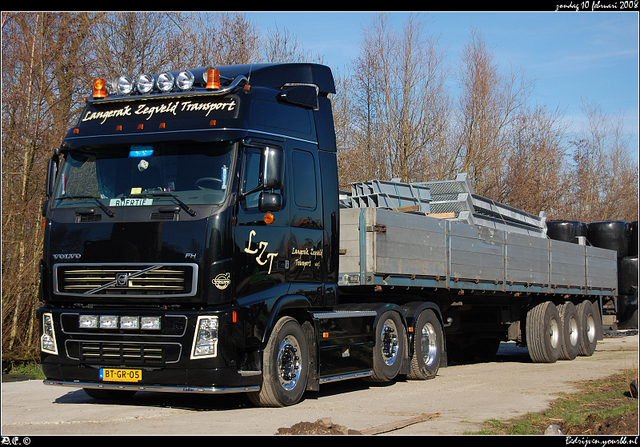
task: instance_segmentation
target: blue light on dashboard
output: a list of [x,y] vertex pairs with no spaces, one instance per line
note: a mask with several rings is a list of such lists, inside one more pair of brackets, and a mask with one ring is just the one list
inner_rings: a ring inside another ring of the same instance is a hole
[[133,145],[130,150],[129,154],[129,158],[135,158],[148,157],[153,155],[154,151],[153,146]]

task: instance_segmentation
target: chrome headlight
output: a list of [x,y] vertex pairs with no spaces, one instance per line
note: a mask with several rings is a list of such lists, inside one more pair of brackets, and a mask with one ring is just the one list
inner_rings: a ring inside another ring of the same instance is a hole
[[132,93],[134,89],[134,81],[132,77],[127,75],[120,75],[114,83],[114,88],[118,94],[123,95],[128,95]]
[[218,317],[200,316],[197,321],[196,329],[191,356],[191,359],[201,358],[216,357],[217,353],[218,331]]
[[186,70],[180,72],[177,77],[175,82],[176,82],[177,87],[184,91],[190,90],[194,84],[195,78],[193,74],[190,71]]
[[58,354],[57,347],[54,330],[53,318],[51,313],[44,313],[43,316],[43,333],[41,339],[41,351],[56,355]]
[[143,74],[138,77],[136,84],[137,89],[141,94],[145,94],[149,93],[153,90],[154,86],[154,80],[152,75],[148,74]]
[[168,72],[164,72],[159,75],[156,82],[157,86],[160,91],[164,93],[169,92],[173,89],[174,83],[174,76]]

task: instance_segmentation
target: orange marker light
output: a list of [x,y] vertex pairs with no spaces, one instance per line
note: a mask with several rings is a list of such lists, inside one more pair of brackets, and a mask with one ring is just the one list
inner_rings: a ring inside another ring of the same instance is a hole
[[207,80],[206,89],[209,90],[219,90],[220,88],[220,71],[214,68],[211,68],[207,70]]
[[102,99],[106,98],[106,83],[105,79],[103,79],[97,78],[99,79],[94,79],[93,96],[94,99]]
[[273,214],[269,212],[265,214],[263,219],[266,224],[270,224],[274,222],[275,218]]

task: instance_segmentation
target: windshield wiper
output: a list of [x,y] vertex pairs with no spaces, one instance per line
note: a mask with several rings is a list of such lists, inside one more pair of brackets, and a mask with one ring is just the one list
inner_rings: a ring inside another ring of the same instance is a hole
[[169,192],[144,192],[146,193],[132,195],[128,196],[129,198],[142,197],[154,197],[159,196],[170,197],[174,199],[190,216],[194,217],[198,214],[186,204],[180,200],[177,196]]
[[102,210],[108,216],[112,218],[115,217],[115,213],[108,209],[104,204],[99,201],[100,197],[93,196],[89,195],[76,195],[72,196],[68,196],[58,197],[57,200],[70,200],[93,199],[95,202]]

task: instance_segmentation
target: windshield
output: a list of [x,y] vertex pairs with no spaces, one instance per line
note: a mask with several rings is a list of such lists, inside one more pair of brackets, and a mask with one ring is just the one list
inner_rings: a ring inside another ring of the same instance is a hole
[[102,204],[109,207],[150,205],[159,200],[178,200],[186,204],[221,204],[226,196],[233,145],[228,143],[161,142],[152,144],[93,146],[67,151],[62,165],[54,198],[54,207],[78,206],[78,202],[100,200]]

